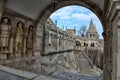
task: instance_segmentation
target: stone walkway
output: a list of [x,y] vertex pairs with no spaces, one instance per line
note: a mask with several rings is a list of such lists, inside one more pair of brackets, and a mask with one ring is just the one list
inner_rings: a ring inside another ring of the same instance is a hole
[[58,72],[52,73],[54,74],[50,76],[46,75],[42,75],[33,73],[20,70],[10,68],[6,67],[0,65],[0,80],[102,80],[100,76],[98,75],[91,75],[80,73],[76,73],[62,72]]
[[22,77],[11,74],[3,71],[0,71],[0,80],[28,80],[26,78],[22,78]]
[[65,79],[63,80],[102,80],[100,76],[90,75],[79,73],[75,73],[61,72],[57,72],[52,75]]
[[3,66],[0,65],[0,80],[61,80],[63,79],[52,77],[52,76],[37,74],[25,71],[20,70],[7,67]]

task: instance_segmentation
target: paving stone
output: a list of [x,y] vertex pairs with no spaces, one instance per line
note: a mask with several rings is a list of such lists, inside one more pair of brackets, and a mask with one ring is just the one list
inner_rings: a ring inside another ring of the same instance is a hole
[[27,79],[22,77],[11,74],[3,71],[0,71],[0,80],[27,80]]

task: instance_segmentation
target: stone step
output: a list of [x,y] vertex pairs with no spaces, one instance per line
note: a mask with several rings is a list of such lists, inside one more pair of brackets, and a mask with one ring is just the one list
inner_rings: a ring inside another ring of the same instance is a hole
[[38,74],[25,71],[15,69],[3,66],[0,65],[0,80],[61,80],[63,79],[56,78],[51,76]]
[[90,61],[88,57],[86,56],[88,55],[84,55],[86,54],[82,51],[78,51],[79,55],[79,61],[78,66],[79,64],[80,69],[92,69],[93,67],[93,66]]

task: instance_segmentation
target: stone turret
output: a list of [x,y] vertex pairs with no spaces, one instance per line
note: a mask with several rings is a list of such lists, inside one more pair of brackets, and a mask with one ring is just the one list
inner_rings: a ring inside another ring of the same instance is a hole
[[89,27],[89,30],[87,32],[87,38],[92,39],[98,39],[99,36],[95,26],[93,23],[92,19],[91,19]]

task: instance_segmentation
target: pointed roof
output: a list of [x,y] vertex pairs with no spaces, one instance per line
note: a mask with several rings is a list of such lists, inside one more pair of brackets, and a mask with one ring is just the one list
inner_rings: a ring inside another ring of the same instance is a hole
[[88,32],[97,32],[95,25],[93,24],[92,17],[91,19]]

